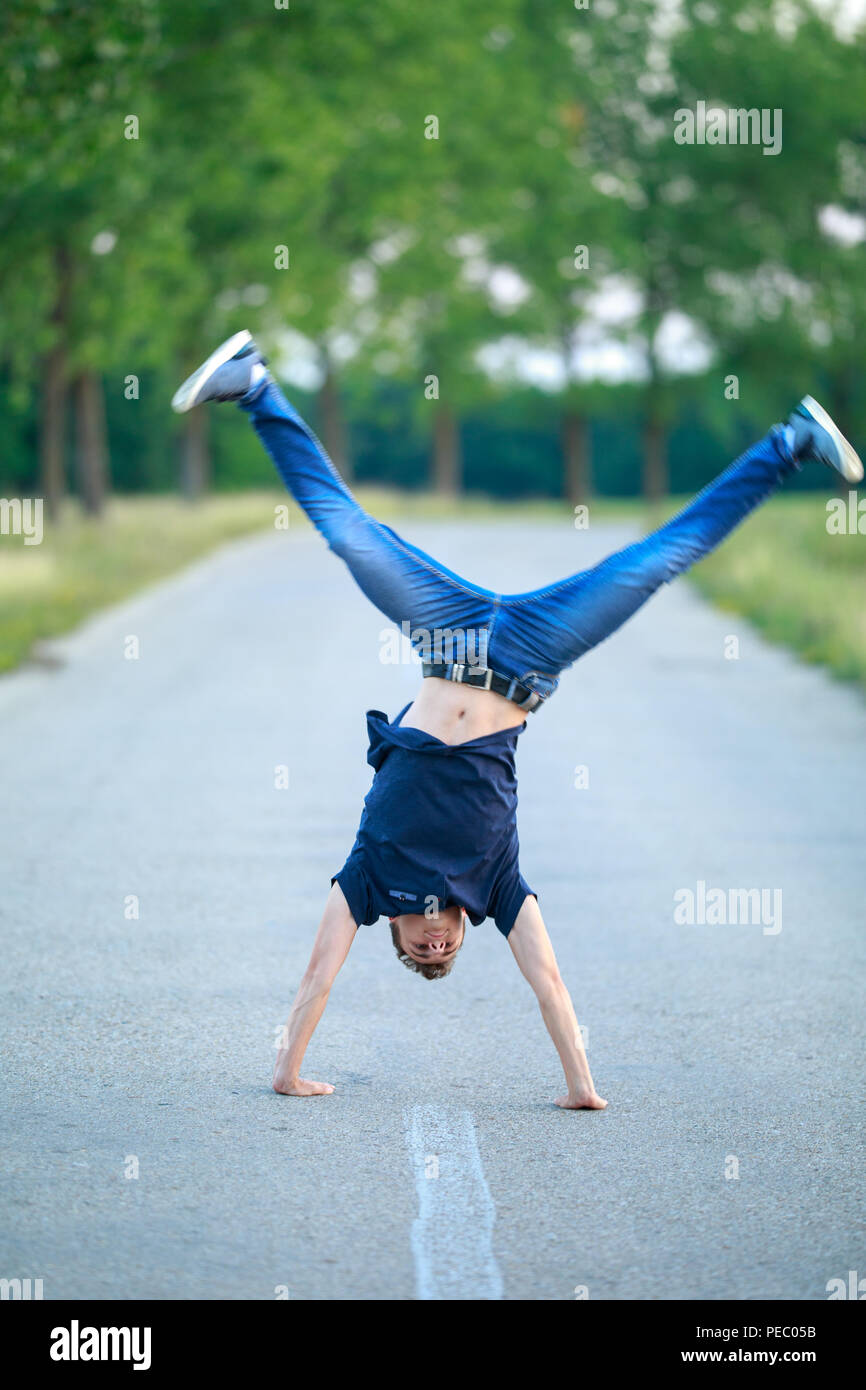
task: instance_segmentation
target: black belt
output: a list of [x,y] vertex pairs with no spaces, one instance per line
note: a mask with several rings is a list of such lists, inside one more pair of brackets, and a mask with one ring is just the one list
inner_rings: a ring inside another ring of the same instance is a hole
[[542,702],[542,697],[516,680],[502,675],[490,669],[467,664],[449,663],[436,664],[423,663],[423,677],[435,677],[479,688],[493,691],[516,703],[519,707],[532,713]]

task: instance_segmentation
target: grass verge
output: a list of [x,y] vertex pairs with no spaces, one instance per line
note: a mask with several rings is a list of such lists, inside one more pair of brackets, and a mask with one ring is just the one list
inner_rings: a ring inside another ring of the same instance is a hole
[[836,676],[866,686],[866,534],[828,534],[826,496],[816,493],[776,497],[691,573],[699,590],[724,609],[746,616],[769,640],[790,648],[808,662],[826,665]]

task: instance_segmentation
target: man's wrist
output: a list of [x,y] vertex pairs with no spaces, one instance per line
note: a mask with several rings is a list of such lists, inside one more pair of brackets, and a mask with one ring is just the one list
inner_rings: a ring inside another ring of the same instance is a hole
[[280,1049],[274,1068],[280,1071],[283,1079],[289,1082],[293,1082],[299,1080],[299,1066],[292,1066],[289,1061],[287,1053],[284,1049]]

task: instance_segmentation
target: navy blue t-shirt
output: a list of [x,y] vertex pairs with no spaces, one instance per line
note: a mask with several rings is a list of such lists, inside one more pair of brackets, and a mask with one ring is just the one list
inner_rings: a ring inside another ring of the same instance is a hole
[[516,741],[525,724],[452,746],[421,730],[400,726],[408,704],[393,723],[379,710],[367,711],[369,746],[367,760],[376,771],[352,850],[342,869],[331,880],[339,883],[357,925],[373,923],[380,917],[462,906],[475,926],[490,916],[506,937],[527,895],[534,894],[520,872],[516,812],[517,808]]

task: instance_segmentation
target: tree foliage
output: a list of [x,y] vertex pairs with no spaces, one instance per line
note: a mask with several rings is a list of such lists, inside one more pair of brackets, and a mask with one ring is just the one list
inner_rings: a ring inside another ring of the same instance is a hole
[[[412,480],[454,489],[473,475],[497,491],[497,468],[477,460],[502,444],[493,422],[498,407],[526,444],[502,472],[501,490],[586,492],[591,484],[619,491],[606,458],[642,454],[645,490],[666,490],[670,436],[688,427],[733,447],[743,419],[758,428],[806,388],[822,396],[853,434],[866,431],[858,350],[866,311],[866,121],[863,47],[806,0],[658,3],[654,0],[593,0],[584,8],[541,0],[502,0],[494,9],[466,0],[442,0],[432,9],[397,0],[357,7],[335,0],[238,7],[233,0],[131,0],[113,7],[72,0],[9,0],[0,19],[0,172],[0,243],[3,484],[58,500],[70,483],[96,512],[108,485],[163,488],[172,478],[193,495],[212,481],[212,447],[203,413],[177,423],[164,410],[173,383],[223,335],[248,325],[277,358],[308,357],[323,435],[342,466],[373,476],[397,411],[410,448]],[[782,150],[768,155],[760,143],[678,143],[675,113],[706,106],[782,112]],[[226,429],[217,482],[248,479],[250,455],[238,432]]]

